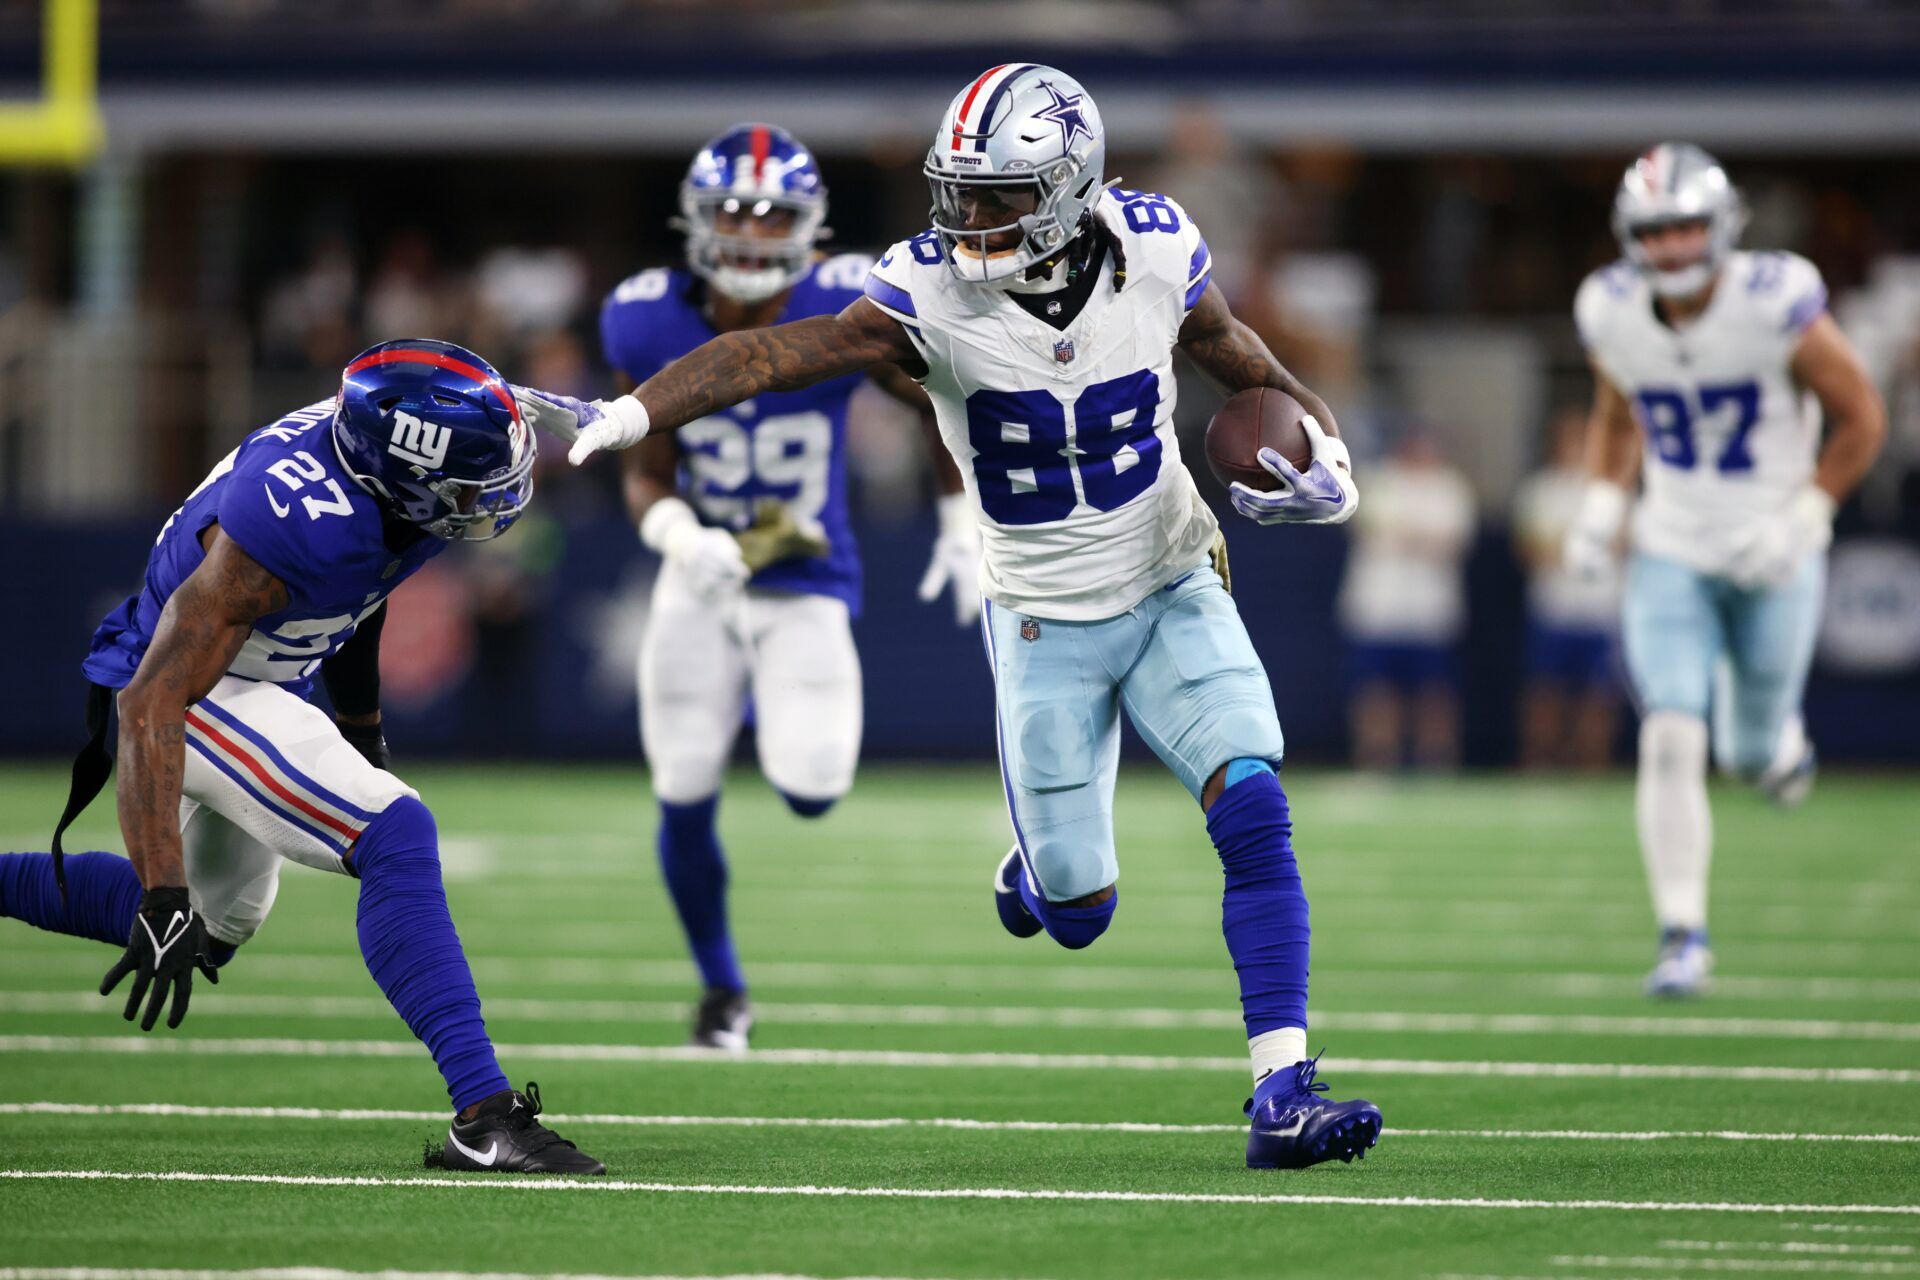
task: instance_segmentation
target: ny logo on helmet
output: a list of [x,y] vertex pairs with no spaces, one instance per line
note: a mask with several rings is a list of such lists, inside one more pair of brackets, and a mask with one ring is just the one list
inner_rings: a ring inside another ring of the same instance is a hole
[[401,409],[394,412],[394,431],[388,451],[403,460],[428,469],[436,469],[443,466],[451,439],[451,428],[415,417]]

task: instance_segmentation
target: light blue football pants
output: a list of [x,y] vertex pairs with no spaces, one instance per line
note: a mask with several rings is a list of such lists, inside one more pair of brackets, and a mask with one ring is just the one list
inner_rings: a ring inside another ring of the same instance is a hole
[[1118,880],[1111,815],[1120,743],[1119,711],[1124,708],[1135,729],[1198,801],[1212,773],[1233,759],[1256,758],[1279,764],[1285,746],[1268,681],[1236,608],[1213,570],[1203,566],[1171,582],[1121,616],[1094,622],[1063,622],[1017,613],[987,602],[982,625],[995,680],[1000,760],[1015,836],[1029,871],[1049,902],[1086,897]]
[[[1825,584],[1826,557],[1814,554],[1790,583],[1774,589],[1747,589],[1665,558],[1636,553],[1629,564],[1625,591],[1623,635],[1626,658],[1644,713],[1675,711],[1715,723],[1716,751],[1723,767],[1742,774],[1756,774],[1770,766],[1783,727],[1800,706],[1813,654]],[[1727,676],[1716,693],[1716,669],[1724,659]]]

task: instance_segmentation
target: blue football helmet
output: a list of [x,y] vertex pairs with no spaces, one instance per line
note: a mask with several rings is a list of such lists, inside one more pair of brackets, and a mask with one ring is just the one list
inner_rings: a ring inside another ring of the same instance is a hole
[[812,153],[785,130],[765,124],[741,124],[708,141],[693,161],[679,191],[682,217],[674,223],[687,233],[689,269],[727,297],[746,303],[761,302],[793,286],[806,274],[817,242],[825,237],[826,192]]
[[332,428],[337,456],[356,481],[399,518],[447,540],[488,540],[506,531],[532,498],[536,443],[507,383],[488,363],[467,349],[441,340],[411,339],[379,343],[354,358],[345,369]]

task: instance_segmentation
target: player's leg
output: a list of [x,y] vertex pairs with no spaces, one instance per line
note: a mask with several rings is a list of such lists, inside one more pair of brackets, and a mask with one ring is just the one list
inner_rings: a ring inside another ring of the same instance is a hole
[[[432,1053],[456,1113],[445,1156],[450,1167],[504,1171],[603,1172],[603,1167],[535,1122],[537,1104],[509,1088],[485,1028],[473,979],[445,899],[434,819],[410,787],[370,764],[341,737],[329,716],[275,685],[228,677],[188,710],[184,793],[280,857],[359,878],[357,933],[366,966],[397,1012]],[[248,844],[209,843],[195,853],[226,873],[232,904],[209,900],[228,932],[249,932],[272,897]]]
[[68,855],[64,858],[67,892],[63,900],[55,877],[52,854],[44,852],[19,852],[0,854],[0,918],[11,918],[47,931],[104,942],[117,947],[126,946],[142,893],[141,883],[130,861],[118,854],[96,851]]
[[657,837],[657,861],[703,986],[690,1038],[694,1044],[725,1049],[745,1048],[753,1019],[727,916],[728,869],[717,829],[717,807],[723,775],[742,721],[746,675],[744,647],[728,614],[739,611],[738,595],[718,604],[700,599],[681,584],[677,574],[663,572],[656,585],[638,664],[641,736],[660,815]]
[[827,812],[851,788],[857,763],[863,724],[862,675],[845,602],[829,596],[753,591],[748,594],[746,621],[753,699],[756,712],[756,744],[763,773],[796,814],[815,818]]
[[1117,864],[1113,846],[1112,801],[1118,761],[1119,735],[1117,692],[1103,659],[1103,641],[1125,641],[1124,632],[1142,629],[1130,615],[1102,623],[1070,623],[1033,619],[987,603],[981,625],[995,682],[997,744],[1015,843],[995,873],[995,900],[1003,925],[1018,937],[1045,931],[1061,945],[1074,950],[1088,946],[1107,929],[1117,908]]
[[1654,910],[1661,930],[1660,957],[1646,984],[1652,994],[1687,994],[1703,989],[1712,962],[1706,940],[1708,883],[1712,844],[1711,818],[1706,788],[1709,750],[1708,715],[1714,666],[1725,640],[1716,582],[1674,561],[1637,554],[1628,568],[1623,620],[1626,658],[1642,709],[1636,785],[1637,827]]
[[1256,1091],[1246,1110],[1253,1120],[1247,1158],[1251,1167],[1299,1167],[1335,1158],[1350,1160],[1378,1141],[1380,1110],[1364,1100],[1329,1102],[1313,1084],[1314,1062],[1306,1056],[1306,1009],[1310,940],[1308,904],[1293,849],[1288,801],[1276,772],[1285,748],[1270,686],[1237,611],[1214,572],[1202,568],[1143,604],[1154,616],[1152,634],[1120,685],[1123,703],[1140,734],[1203,806],[1208,830],[1225,872],[1222,929],[1238,978]]
[[1776,589],[1738,593],[1730,602],[1727,620],[1729,665],[1731,672],[1724,751],[1730,770],[1783,804],[1799,803],[1811,789],[1815,759],[1799,711],[1815,647],[1824,592],[1825,559],[1814,555],[1790,583]]

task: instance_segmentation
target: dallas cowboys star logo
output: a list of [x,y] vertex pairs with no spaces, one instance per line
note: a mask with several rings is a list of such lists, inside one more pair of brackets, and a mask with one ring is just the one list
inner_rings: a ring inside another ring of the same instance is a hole
[[1039,86],[1053,99],[1050,106],[1036,113],[1036,118],[1051,121],[1059,126],[1063,136],[1063,150],[1070,150],[1076,135],[1086,135],[1091,141],[1094,135],[1086,120],[1082,110],[1083,95],[1078,94],[1068,97],[1060,93],[1050,82],[1042,81]]

